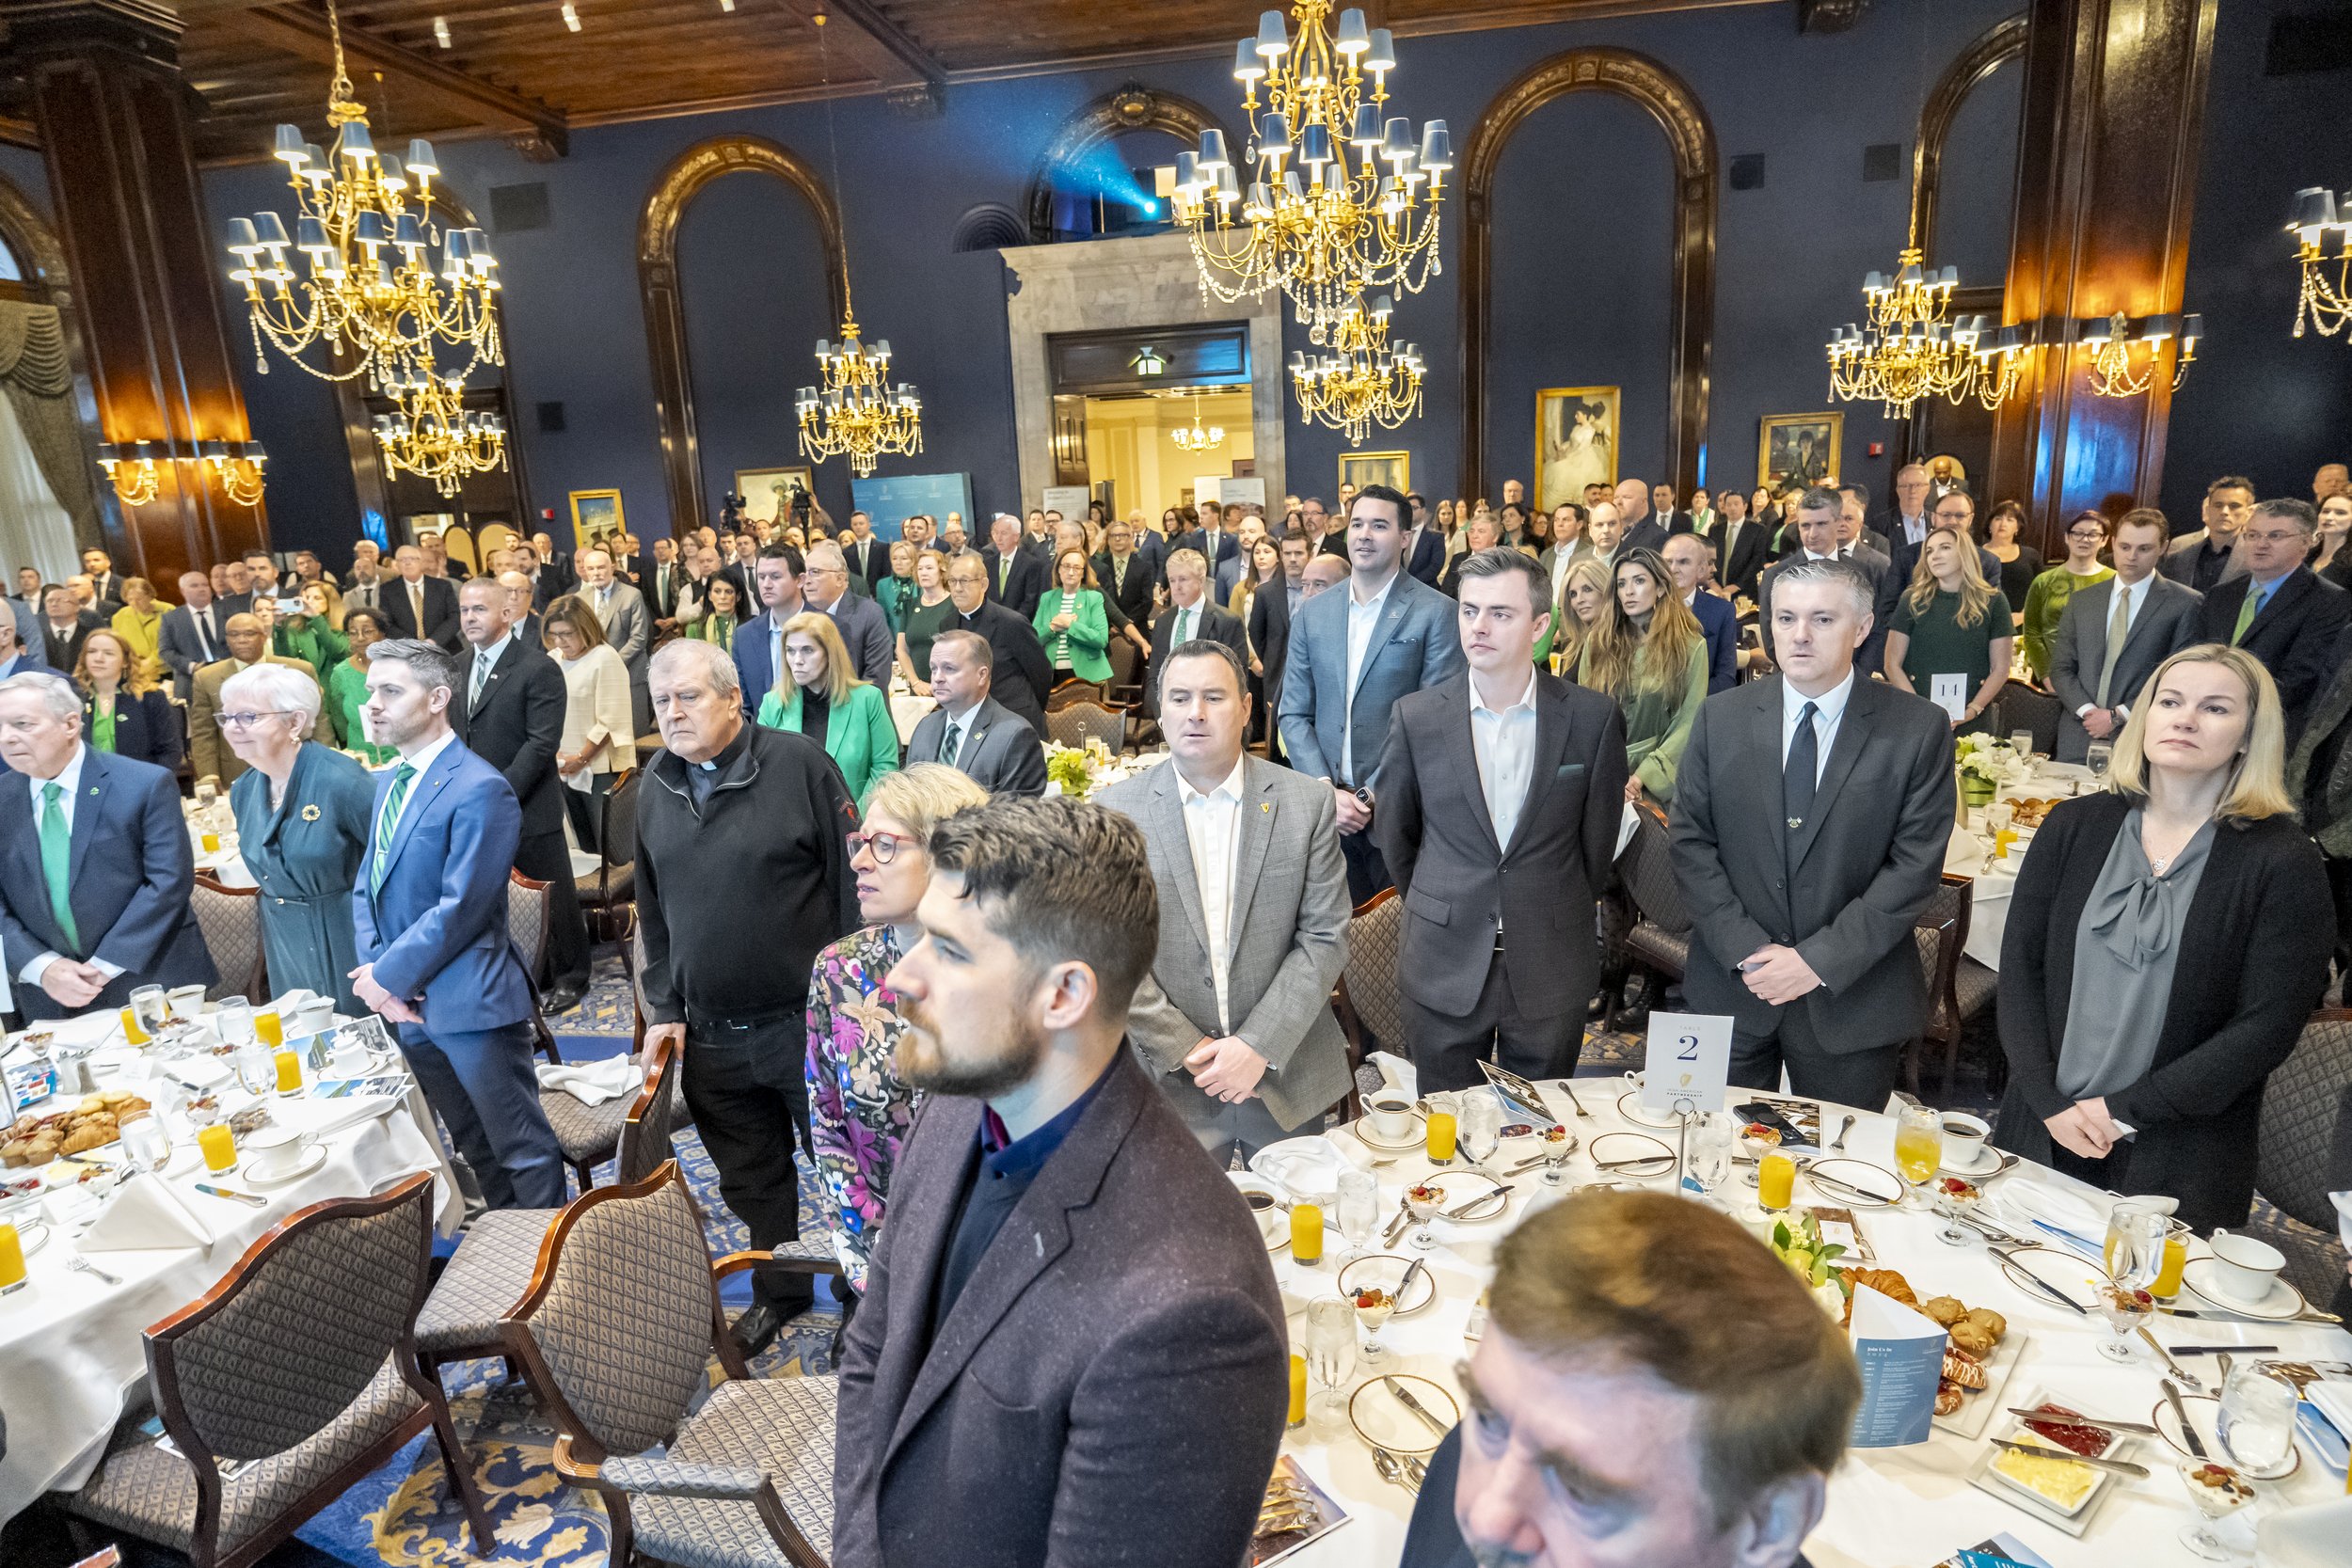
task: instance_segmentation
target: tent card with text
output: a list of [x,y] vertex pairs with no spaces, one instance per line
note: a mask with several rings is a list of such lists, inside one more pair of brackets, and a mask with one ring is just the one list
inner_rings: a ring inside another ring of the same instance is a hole
[[1645,1076],[1640,1100],[1645,1108],[1667,1113],[1683,1104],[1693,1112],[1722,1110],[1725,1101],[1733,1020],[1727,1015],[1692,1015],[1653,1012],[1649,1018]]
[[1855,1285],[1852,1294],[1851,1332],[1852,1349],[1862,1375],[1863,1398],[1849,1435],[1853,1448],[1899,1447],[1923,1442],[1929,1439],[1948,1334],[1940,1323],[1867,1286]]

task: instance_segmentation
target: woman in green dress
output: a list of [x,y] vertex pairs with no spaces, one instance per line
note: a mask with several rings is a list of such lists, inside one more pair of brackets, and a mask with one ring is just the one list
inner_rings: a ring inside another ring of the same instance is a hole
[[720,648],[731,650],[733,638],[739,625],[738,592],[733,581],[725,578],[713,576],[704,590],[707,608],[688,628],[688,636],[717,644]]
[[2026,648],[2026,660],[2034,681],[2047,687],[2058,621],[2073,594],[2110,579],[2115,573],[2098,559],[2110,535],[2110,522],[2102,513],[2085,510],[2069,522],[2065,537],[2068,552],[2065,561],[2036,577],[2026,597],[2021,627]]
[[914,545],[902,539],[892,543],[889,548],[890,574],[872,586],[872,595],[883,612],[894,637],[900,631],[906,608],[917,599],[919,592],[914,576],[916,551]]
[[1886,642],[1884,673],[1889,684],[1918,695],[1932,697],[1938,676],[1960,676],[1963,709],[1951,721],[1961,733],[1989,732],[1993,726],[1986,714],[2007,682],[2014,646],[2013,624],[2006,595],[1983,578],[1978,553],[1965,535],[1947,528],[1929,531],[1912,581],[1897,604]]
[[1578,684],[1616,699],[1624,715],[1628,761],[1631,768],[1626,788],[1629,802],[1646,793],[1661,803],[1672,802],[1677,770],[1708,685],[1710,659],[1704,630],[1677,590],[1662,558],[1655,550],[1640,548],[1620,552],[1613,570],[1613,594],[1583,644]]
[[320,583],[306,584],[301,593],[302,613],[281,619],[275,627],[273,652],[280,657],[299,658],[310,664],[324,682],[333,668],[349,655],[347,634],[337,631],[332,624],[332,606],[326,587]]
[[1105,685],[1113,678],[1106,656],[1110,634],[1103,596],[1094,582],[1088,554],[1080,547],[1062,550],[1055,562],[1055,585],[1042,595],[1033,617],[1033,628],[1044,647],[1057,684],[1073,679]]
[[230,676],[221,689],[221,727],[228,745],[249,768],[230,788],[243,862],[261,888],[258,903],[270,984],[278,993],[299,987],[336,999],[338,1010],[356,1017],[365,1012],[353,991],[350,973],[358,966],[352,894],[368,851],[373,816],[374,783],[367,768],[308,738],[321,713],[321,695],[314,682],[290,666],[262,663]]
[[784,623],[786,677],[762,698],[755,721],[762,726],[798,733],[818,742],[839,768],[850,792],[862,809],[875,783],[899,767],[899,740],[887,700],[882,689],[856,677],[853,663],[831,616],[805,610]]
[[917,695],[930,696],[930,659],[932,641],[957,613],[946,588],[946,557],[937,550],[923,550],[914,562],[915,596],[904,602],[898,629],[898,668],[906,673],[911,689]]
[[360,714],[369,697],[366,680],[369,665],[366,649],[391,635],[384,615],[373,608],[362,606],[347,609],[343,628],[348,653],[326,675],[325,713],[322,720],[335,746],[359,756],[369,767],[381,767],[397,760],[397,748],[369,743]]

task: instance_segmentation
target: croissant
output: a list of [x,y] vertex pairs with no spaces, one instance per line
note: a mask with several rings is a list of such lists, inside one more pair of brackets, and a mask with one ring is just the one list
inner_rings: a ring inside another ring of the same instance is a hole
[[1849,1280],[1856,1286],[1866,1286],[1907,1306],[1917,1306],[1917,1297],[1903,1275],[1894,1270],[1864,1268],[1849,1272]]

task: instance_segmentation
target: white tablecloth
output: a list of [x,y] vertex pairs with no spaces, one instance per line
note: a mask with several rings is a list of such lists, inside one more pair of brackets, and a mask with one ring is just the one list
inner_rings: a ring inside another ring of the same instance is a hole
[[[1852,1452],[1830,1483],[1826,1516],[1804,1548],[1816,1568],[1881,1568],[1931,1562],[2005,1530],[2060,1568],[2185,1567],[2196,1561],[2174,1539],[2191,1513],[2168,1449],[2147,1438],[2130,1454],[2153,1471],[2147,1481],[2119,1479],[2121,1492],[2097,1501],[2087,1536],[2073,1539],[1970,1484],[1966,1475],[1987,1445],[1940,1431],[1925,1445]],[[2079,1409],[2139,1421],[2160,1398],[2155,1366],[2116,1366],[2095,1350],[2106,1330],[2013,1287],[1980,1243],[1956,1249],[1937,1240],[1934,1215],[1864,1209],[1858,1219],[1882,1266],[1902,1272],[1922,1299],[1942,1292],[2001,1311],[2025,1337],[2018,1366],[2001,1394],[2004,1405],[2037,1388]],[[1395,1354],[1386,1370],[1418,1373],[1460,1395],[1454,1368],[1475,1349],[1463,1333],[1474,1301],[1491,1275],[1495,1243],[1535,1204],[1555,1200],[1534,1170],[1507,1178],[1516,1187],[1502,1216],[1479,1224],[1435,1222],[1439,1247],[1427,1255],[1440,1298],[1415,1317],[1391,1319],[1380,1338]],[[1327,1446],[1301,1430],[1286,1435],[1283,1446],[1354,1517],[1290,1560],[1303,1568],[1382,1568],[1398,1562],[1415,1497],[1376,1475],[1367,1445],[1351,1433]],[[2153,1330],[2164,1344],[2278,1343],[2288,1355],[2340,1360],[2352,1356],[2352,1336],[2327,1325],[2158,1318]],[[1328,1230],[1323,1264],[1303,1270],[1283,1251],[1273,1259],[1298,1345],[1308,1299],[1332,1293],[1345,1243]],[[1569,1165],[1572,1183],[1598,1180],[1588,1154],[1596,1134],[1635,1129],[1613,1110],[1622,1081],[1578,1080],[1574,1090],[1592,1117],[1573,1124],[1583,1144]],[[2343,1489],[2307,1455],[2300,1471],[2285,1482],[2263,1484],[2251,1513],[2329,1499]],[[1863,1114],[1847,1140],[1847,1153],[1891,1169],[1893,1121]],[[1395,1213],[1402,1190],[1433,1167],[1411,1153],[1377,1172],[1384,1215]],[[2026,1168],[2106,1208],[2111,1198],[2042,1168]],[[1534,1152],[1533,1140],[1506,1140],[1494,1164],[1506,1168]],[[1800,1179],[1796,1201],[1837,1204]],[[1326,1134],[1360,1162],[1366,1154],[1345,1132]],[[1724,1190],[1742,1207],[1754,1196],[1737,1175]],[[1568,1109],[1560,1088],[1543,1085],[1553,1106]],[[1636,1184],[1665,1190],[1670,1176]],[[1395,1248],[1375,1248],[1409,1257],[1403,1236]],[[1347,1387],[1365,1380],[1360,1362]]]
[[[1945,871],[1973,878],[1970,935],[1963,948],[1965,955],[1991,969],[1997,970],[2010,903],[2023,857],[2034,834],[2026,829],[2006,858],[1986,862],[1993,844],[1990,832],[1982,828],[1980,810],[1967,813],[1975,829],[1955,823],[1947,848]],[[1995,800],[2064,797],[2090,779],[2089,769],[2077,766],[2044,762],[2026,782],[1997,788]]]
[[[295,1211],[323,1199],[367,1195],[416,1171],[436,1172],[437,1221],[444,1234],[453,1233],[464,1205],[421,1096],[412,1087],[405,1102],[323,1140],[328,1155],[318,1170],[281,1187],[248,1181],[242,1168],[216,1178],[205,1171],[191,1131],[173,1126],[174,1157],[165,1178],[218,1238],[207,1248],[98,1252],[88,1261],[123,1281],[117,1287],[66,1267],[76,1248],[67,1227],[51,1223],[46,1242],[29,1258],[26,1288],[0,1298],[0,1395],[8,1418],[8,1450],[0,1459],[0,1523],[15,1515],[47,1491],[84,1484],[145,1374],[142,1330],[201,1295],[227,1274],[255,1240]],[[271,1098],[272,1120],[297,1128],[321,1128],[352,1114],[354,1101]],[[92,1059],[101,1087],[123,1087],[161,1102],[156,1087],[122,1075],[110,1059],[131,1055],[119,1046]],[[100,1037],[111,1029],[113,1014],[48,1025],[68,1039]],[[262,1196],[268,1207],[258,1208],[194,1192],[200,1181]],[[252,1101],[232,1083],[219,1093],[225,1109],[233,1110]]]

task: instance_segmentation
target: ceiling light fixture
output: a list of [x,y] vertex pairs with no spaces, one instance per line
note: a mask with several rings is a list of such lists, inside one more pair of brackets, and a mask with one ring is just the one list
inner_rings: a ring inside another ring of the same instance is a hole
[[[2171,388],[2179,389],[2204,333],[2201,315],[2158,315],[2137,320],[2119,310],[2108,318],[2089,318],[2078,323],[2077,342],[2091,354],[2090,389],[2096,396],[2120,399],[2142,395],[2154,386],[2165,341],[2178,342]],[[2146,348],[2145,361],[2135,363],[2135,349]]]
[[1203,426],[1200,416],[1200,395],[1197,388],[1193,394],[1193,421],[1189,427],[1180,427],[1169,434],[1169,439],[1181,449],[1192,452],[1203,452],[1211,451],[1221,445],[1225,438],[1225,431],[1219,426]]
[[[2352,325],[2352,192],[2347,192],[2341,206],[2335,193],[2324,186],[2299,190],[2295,199],[2294,215],[2287,229],[2297,236],[2301,281],[2297,313],[2292,336],[2303,337],[2307,323],[2323,336],[2333,336]],[[2325,248],[2331,232],[2337,243],[2332,280],[2325,272],[2330,261]]]
[[1421,411],[1424,363],[1415,344],[1389,342],[1392,301],[1383,293],[1367,303],[1359,297],[1349,302],[1333,324],[1330,335],[1333,353],[1311,357],[1295,352],[1289,368],[1303,420],[1343,431],[1351,443],[1361,443],[1374,424],[1391,430]]

